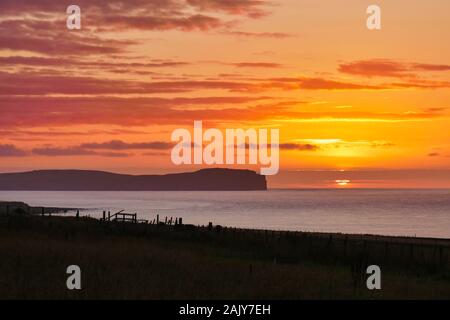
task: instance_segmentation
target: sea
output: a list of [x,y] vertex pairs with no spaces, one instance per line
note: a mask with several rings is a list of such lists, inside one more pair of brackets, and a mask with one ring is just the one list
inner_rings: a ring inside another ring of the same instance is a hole
[[18,191],[0,191],[0,200],[9,201],[22,201],[35,206],[82,208],[81,215],[101,218],[103,209],[112,213],[122,210],[132,213],[137,213],[139,219],[154,220],[159,213],[160,219],[182,217],[185,224],[206,225],[211,222],[215,225],[243,228],[301,231],[328,232],[443,238],[450,238],[450,189],[329,189],[287,190],[275,189],[266,191],[157,191],[131,192],[90,192]]

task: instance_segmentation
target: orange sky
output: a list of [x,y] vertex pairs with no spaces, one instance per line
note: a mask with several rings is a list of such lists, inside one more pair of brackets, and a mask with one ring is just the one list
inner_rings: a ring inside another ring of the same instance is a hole
[[[279,187],[450,187],[450,40],[450,2],[442,0],[426,1],[376,1],[382,10],[382,31],[369,31],[366,27],[366,8],[373,2],[357,0],[336,1],[290,0],[281,1],[227,0],[110,1],[108,6],[97,0],[75,1],[82,9],[82,30],[66,30],[66,6],[59,1],[2,0],[0,9],[0,172],[50,168],[96,169],[132,173],[159,173],[195,169],[199,167],[175,167],[170,160],[170,134],[176,128],[192,128],[194,120],[203,120],[204,126],[222,128],[280,128],[281,144],[281,176],[269,178],[270,186]],[[299,171],[330,173],[324,178],[297,176]],[[349,180],[348,184],[338,184],[335,180]],[[354,176],[341,172],[361,172]],[[365,175],[367,171],[378,174]]]

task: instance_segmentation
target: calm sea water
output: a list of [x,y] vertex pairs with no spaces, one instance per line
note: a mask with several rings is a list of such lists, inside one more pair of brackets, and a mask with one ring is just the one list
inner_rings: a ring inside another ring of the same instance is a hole
[[23,201],[35,206],[77,207],[88,209],[81,214],[100,217],[102,210],[110,210],[114,212],[124,209],[128,212],[137,212],[139,218],[154,219],[158,212],[161,216],[183,217],[184,223],[205,225],[209,222],[226,226],[244,227],[264,229],[359,233],[429,237],[450,238],[450,190],[281,190],[238,192],[34,192],[0,191],[0,200],[10,200]]

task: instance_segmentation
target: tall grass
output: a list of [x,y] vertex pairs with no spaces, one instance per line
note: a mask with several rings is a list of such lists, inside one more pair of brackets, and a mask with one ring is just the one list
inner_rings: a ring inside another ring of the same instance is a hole
[[[235,229],[216,227],[211,229],[206,227],[111,223],[88,219],[10,215],[0,215],[0,298],[45,299],[49,298],[102,299],[232,299],[289,299],[410,298],[423,299],[450,298],[449,242],[442,240],[290,232],[279,232]],[[365,267],[370,264],[378,264],[382,270],[382,290],[370,291],[365,287]],[[66,289],[66,267],[73,264],[80,265],[82,272],[82,291],[70,291]]]

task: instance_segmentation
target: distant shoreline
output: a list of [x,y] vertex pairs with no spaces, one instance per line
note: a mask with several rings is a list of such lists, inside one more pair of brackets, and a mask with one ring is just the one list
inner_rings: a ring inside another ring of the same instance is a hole
[[31,206],[26,203],[19,201],[8,201],[0,200],[0,214],[22,214],[37,215],[41,215],[42,213],[47,214],[54,214],[67,213],[72,211],[81,210],[85,210],[81,208],[50,207],[42,206]]

